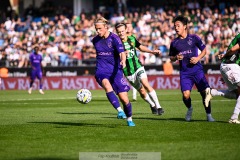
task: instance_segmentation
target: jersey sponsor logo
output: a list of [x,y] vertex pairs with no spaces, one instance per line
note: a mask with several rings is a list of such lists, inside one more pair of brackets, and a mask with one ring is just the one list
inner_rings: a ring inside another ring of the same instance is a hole
[[127,55],[127,59],[129,59],[133,58],[135,54],[135,50],[133,49],[129,50],[129,51]]
[[191,54],[192,52],[192,50],[186,50],[179,53],[183,55],[187,54]]
[[106,55],[109,56],[107,55],[112,55],[112,52],[98,52],[98,55]]

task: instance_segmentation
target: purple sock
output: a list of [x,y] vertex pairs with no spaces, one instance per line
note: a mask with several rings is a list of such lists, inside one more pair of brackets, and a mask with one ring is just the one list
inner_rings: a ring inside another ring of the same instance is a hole
[[111,92],[106,93],[107,97],[109,101],[113,106],[116,110],[119,106],[120,108],[120,104],[119,101],[117,97],[114,93],[113,91]]
[[186,100],[183,96],[183,101],[186,107],[189,108],[191,107],[191,98],[187,99]]
[[42,85],[43,86],[41,83],[39,88],[42,89]]
[[124,105],[124,111],[127,117],[131,117],[132,115],[132,106],[130,102],[126,105]]

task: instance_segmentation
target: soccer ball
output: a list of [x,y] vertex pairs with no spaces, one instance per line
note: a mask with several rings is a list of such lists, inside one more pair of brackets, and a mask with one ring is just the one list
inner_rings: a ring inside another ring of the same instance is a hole
[[76,98],[79,103],[86,104],[90,102],[92,98],[92,94],[91,93],[88,89],[81,89],[79,90],[78,91],[76,97]]

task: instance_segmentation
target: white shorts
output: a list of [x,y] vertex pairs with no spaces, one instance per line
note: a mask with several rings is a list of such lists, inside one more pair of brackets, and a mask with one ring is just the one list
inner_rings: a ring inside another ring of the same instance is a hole
[[230,91],[237,89],[238,85],[239,82],[240,84],[240,66],[237,64],[226,64],[222,63],[220,67],[220,71],[224,80],[224,82],[225,82],[227,86]]
[[145,71],[144,67],[140,67],[133,75],[129,76],[126,77],[129,82],[135,89],[139,90],[142,86],[141,79],[146,78],[147,78],[147,75]]

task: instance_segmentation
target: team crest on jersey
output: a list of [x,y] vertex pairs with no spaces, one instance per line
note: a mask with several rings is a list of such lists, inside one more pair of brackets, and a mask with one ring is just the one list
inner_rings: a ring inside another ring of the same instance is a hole
[[192,40],[190,39],[186,42],[190,45],[192,45]]
[[112,42],[108,42],[107,44],[109,48],[112,48]]

